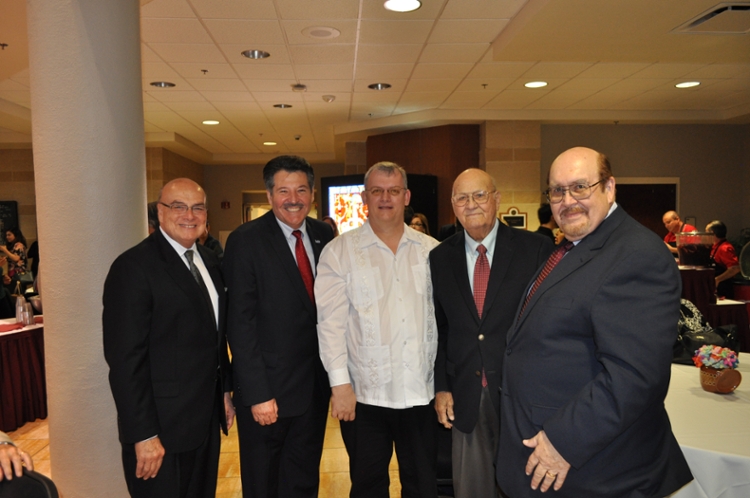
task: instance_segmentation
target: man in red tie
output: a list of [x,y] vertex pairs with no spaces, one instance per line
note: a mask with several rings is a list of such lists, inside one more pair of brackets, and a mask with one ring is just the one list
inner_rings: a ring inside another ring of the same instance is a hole
[[693,478],[672,431],[664,405],[670,379],[672,352],[680,302],[680,273],[664,243],[653,233],[630,217],[615,201],[615,181],[607,157],[592,149],[577,147],[560,154],[550,167],[547,195],[556,221],[571,244],[561,245],[529,287],[534,290],[509,332],[503,369],[500,442],[497,457],[497,478],[502,491],[515,498],[538,496],[552,488],[556,497],[662,497],[670,495]]
[[319,471],[330,391],[319,356],[316,331],[317,317],[313,287],[316,265],[322,249],[333,237],[332,228],[327,224],[308,217],[313,197],[314,172],[306,160],[296,156],[280,156],[268,162],[262,172],[272,211],[239,227],[229,237],[223,262],[223,268],[229,299],[227,335],[233,355],[234,399],[237,410],[243,497],[318,497]]
[[430,254],[430,261],[436,319],[439,332],[438,356],[435,367],[436,409],[439,422],[452,430],[452,458],[454,491],[457,498],[497,497],[494,466],[499,432],[500,386],[506,334],[513,321],[529,281],[552,251],[552,242],[544,236],[505,226],[497,218],[500,196],[493,178],[481,169],[467,169],[456,178],[451,197],[454,213],[465,229],[446,240]]

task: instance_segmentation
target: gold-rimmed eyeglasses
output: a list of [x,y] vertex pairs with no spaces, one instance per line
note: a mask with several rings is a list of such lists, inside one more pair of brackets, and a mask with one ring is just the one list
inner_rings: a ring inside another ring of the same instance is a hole
[[396,197],[398,196],[407,189],[403,187],[393,187],[385,189],[380,187],[373,187],[373,188],[365,190],[367,192],[371,195],[375,197],[379,197],[383,196],[386,191],[391,196]]
[[479,191],[468,194],[459,194],[452,197],[452,201],[455,206],[462,207],[468,203],[470,199],[473,199],[475,203],[479,204],[483,204],[487,203],[491,195],[497,191],[493,190],[494,191]]
[[562,201],[566,192],[575,200],[584,200],[589,198],[592,194],[592,189],[605,180],[603,179],[593,184],[581,183],[570,185],[567,187],[556,187],[547,189],[544,193],[550,203],[558,203]]

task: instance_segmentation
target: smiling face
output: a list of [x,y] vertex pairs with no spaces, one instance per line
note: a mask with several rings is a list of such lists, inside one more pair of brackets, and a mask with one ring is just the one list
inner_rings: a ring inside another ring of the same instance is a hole
[[313,191],[308,183],[308,178],[306,174],[300,171],[289,172],[285,170],[279,170],[273,177],[274,185],[272,191],[267,191],[268,200],[277,219],[294,229],[298,229],[304,221],[310,210],[313,197]]
[[[393,173],[377,170],[372,170],[368,178],[362,196],[363,202],[368,206],[368,218],[372,224],[379,225],[392,224],[394,225],[404,225],[404,211],[410,200],[410,192],[404,188],[404,180],[400,173]],[[383,189],[382,195],[378,196],[372,195],[369,191],[375,188]],[[402,189],[400,193],[394,197],[388,190],[395,187]]]
[[167,206],[178,203],[191,207],[198,205],[205,205],[206,200],[204,191],[199,185],[191,180],[182,178],[171,181],[164,186],[158,205],[158,217],[161,226],[168,236],[186,248],[190,248],[205,231],[207,215],[205,210],[197,215],[190,208],[182,215]]
[[[479,169],[470,169],[461,173],[454,182],[452,196],[454,213],[466,232],[476,241],[481,241],[488,235],[494,226],[501,197],[497,191],[489,174]],[[474,195],[478,192],[489,192],[488,200],[483,204],[475,202]],[[454,199],[468,195],[468,200],[464,206],[457,206]]]
[[[560,228],[565,234],[565,238],[571,241],[580,240],[595,230],[605,218],[615,198],[615,178],[610,177],[591,189],[591,196],[586,199],[577,200],[572,197],[569,192],[565,193],[561,202],[551,204],[553,215]],[[595,150],[584,148],[575,148],[562,153],[553,163],[550,170],[549,183],[550,188],[562,187],[566,188],[572,185],[581,184],[591,185],[600,181],[598,159],[599,155]]]

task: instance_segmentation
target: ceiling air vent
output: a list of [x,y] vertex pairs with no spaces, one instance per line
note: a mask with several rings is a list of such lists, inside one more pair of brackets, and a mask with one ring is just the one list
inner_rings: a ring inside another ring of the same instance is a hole
[[709,34],[727,34],[731,35],[746,34],[750,31],[750,3],[720,3],[687,22],[673,31],[684,33]]

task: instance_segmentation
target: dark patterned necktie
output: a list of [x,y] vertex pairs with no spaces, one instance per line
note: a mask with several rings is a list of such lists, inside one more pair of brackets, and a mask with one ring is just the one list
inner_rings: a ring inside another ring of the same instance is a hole
[[209,291],[201,274],[193,260],[194,256],[193,250],[186,250],[184,255],[188,262],[191,274],[198,284],[209,306],[214,323],[216,323],[216,320],[213,303],[210,297]]
[[482,316],[483,309],[486,293],[490,272],[490,268],[486,254],[486,248],[481,244],[476,248],[479,253],[475,264],[473,285],[474,299],[477,311],[480,319]]
[[543,281],[551,272],[554,268],[562,259],[569,250],[574,246],[573,242],[567,241],[566,243],[561,245],[551,254],[527,295],[520,313],[519,316],[521,316],[532,297]]
[[314,278],[311,265],[302,239],[302,233],[299,229],[292,232],[296,239],[295,252],[298,267],[309,296],[313,304],[315,303],[314,294]]

